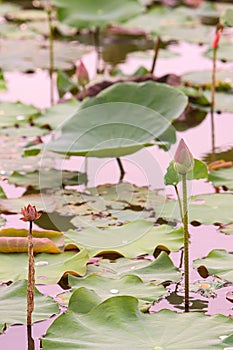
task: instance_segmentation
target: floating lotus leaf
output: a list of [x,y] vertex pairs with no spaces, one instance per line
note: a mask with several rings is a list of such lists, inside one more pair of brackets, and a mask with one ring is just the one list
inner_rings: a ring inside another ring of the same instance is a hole
[[6,219],[4,217],[0,216],[0,227],[4,225],[6,223]]
[[98,263],[98,265],[89,265],[87,272],[107,277],[116,278],[129,274],[133,274],[141,278],[145,282],[152,282],[158,284],[162,283],[166,281],[178,282],[181,277],[180,271],[176,268],[166,252],[161,252],[157,258],[152,262],[146,259],[137,259],[131,260],[124,258],[120,258],[112,262],[106,259],[101,259]]
[[[233,104],[232,106],[233,93],[230,91],[225,93],[223,92],[216,92],[215,95],[215,109],[216,111],[220,111],[233,112]],[[208,99],[210,102],[211,97],[209,96],[211,95],[210,91],[205,91],[204,94]]]
[[220,21],[223,25],[225,27],[233,27],[233,9],[231,8],[227,8],[221,16]]
[[100,28],[105,27],[111,23],[120,23],[125,21],[132,17],[137,15],[143,12],[144,8],[137,0],[128,0],[127,3],[123,0],[111,0],[111,3],[107,0],[99,0],[94,2],[91,0],[87,0],[84,2],[81,0],[69,0],[69,2],[62,0],[52,0],[53,4],[59,7],[57,11],[59,20],[68,25],[77,28],[87,28],[96,27]]
[[144,254],[152,254],[156,247],[161,246],[162,250],[173,251],[179,250],[183,246],[182,228],[174,230],[171,226],[163,225],[154,228],[151,223],[141,220],[137,221],[131,222],[119,227],[109,227],[104,230],[99,229],[95,227],[91,227],[78,232],[74,230],[70,230],[65,233],[65,244],[67,248],[77,246],[75,247],[85,246],[89,252],[91,256],[97,255],[101,255],[104,253],[115,253],[128,257],[135,257]]
[[[0,24],[1,38],[9,38],[9,40],[13,40],[30,39],[35,38],[36,34],[26,27],[23,28],[21,27],[16,24],[7,22],[6,21],[2,21]],[[1,42],[2,44],[2,39]]]
[[23,104],[20,102],[0,102],[0,128],[10,127],[13,126],[28,123],[32,118],[36,117],[39,113],[38,109],[31,105],[27,105]]
[[174,28],[168,26],[162,30],[160,34],[163,39],[165,40],[169,40],[186,41],[197,44],[208,44],[211,42],[213,35],[213,30],[211,26],[209,26],[198,24],[200,25],[193,25]]
[[93,290],[100,297],[101,301],[105,300],[115,295],[123,295],[134,296],[142,301],[150,303],[157,300],[168,293],[163,286],[157,286],[151,283],[145,283],[137,276],[133,275],[129,275],[118,278],[110,278],[96,275],[92,274],[84,278],[80,278],[69,276],[69,284],[72,288],[72,290],[83,287]]
[[233,190],[233,167],[229,168],[221,169],[214,171],[216,170],[211,170],[209,174],[209,181],[212,182],[215,187],[219,187],[224,186],[228,188],[229,190]]
[[[27,280],[18,281],[8,286],[0,286],[0,324],[5,324],[8,326],[15,324],[26,324],[27,306],[27,300],[26,296],[27,292]],[[50,297],[42,295],[36,288],[35,290],[35,308],[32,315],[33,322],[40,321],[46,319],[59,312],[59,307],[57,303]]]
[[35,137],[42,136],[46,134],[48,134],[49,131],[45,129],[40,128],[33,126],[25,125],[27,126],[11,128],[6,128],[0,129],[0,135],[5,135],[14,136],[18,138],[21,137]]
[[51,195],[41,194],[32,194],[30,195],[26,195],[22,197],[18,198],[0,199],[0,210],[5,213],[20,213],[22,208],[22,207],[27,206],[30,202],[30,204],[35,205],[38,211],[52,212],[56,211],[56,209],[60,206],[58,202],[57,203],[55,197]]
[[44,189],[61,188],[67,185],[78,185],[82,184],[86,182],[86,176],[84,173],[61,170],[52,169],[46,170],[41,169],[41,170],[25,173],[27,174],[16,172],[16,171],[8,178],[8,182],[14,184],[18,186],[27,187],[29,186],[35,189],[43,190]]
[[7,14],[7,19],[11,21],[18,22],[37,21],[46,21],[47,19],[47,15],[45,11],[36,9],[30,9],[22,10],[21,8],[20,12],[18,9],[14,11],[8,11]]
[[[197,221],[203,224],[209,224],[220,223],[225,224],[233,221],[232,203],[233,199],[233,194],[219,193],[221,194],[207,194],[195,196],[191,197],[189,201],[189,222]],[[176,220],[181,221],[179,207],[177,201],[172,200],[168,200],[163,206],[159,206],[156,208],[158,216],[163,217],[169,220]]]
[[[35,273],[36,283],[41,284],[54,284],[59,282],[61,278],[67,276],[68,273],[73,274],[77,276],[81,276],[85,275],[86,271],[86,265],[89,259],[86,249],[81,249],[79,253],[71,252],[67,252],[60,254],[49,254],[43,253],[35,255]],[[20,280],[27,278],[28,262],[28,258],[27,254],[23,253],[19,254],[20,253],[5,254],[0,254],[1,263],[0,280],[4,282]]]
[[[228,61],[232,62],[233,61],[232,52],[232,43],[230,42],[222,42],[222,44],[220,40],[220,42],[219,47],[217,53],[217,59],[219,60]],[[205,52],[206,57],[212,58],[213,56],[213,49],[211,48]]]
[[233,223],[229,223],[231,224],[225,225],[220,227],[220,231],[226,234],[233,234]]
[[[183,75],[182,76],[182,82],[187,83],[197,87],[204,87],[211,88],[211,80],[212,82],[211,74],[212,74],[211,70],[204,70],[200,71],[195,71],[189,72]],[[216,73],[216,84],[219,88],[224,86],[224,84],[228,84],[229,86],[233,86],[233,73],[229,71],[225,70],[222,70],[218,69]]]
[[9,3],[2,3],[0,9],[0,14],[1,16],[5,16],[8,13],[12,11],[17,11],[18,9],[18,12],[20,8],[17,4],[11,3],[13,4]]
[[[138,299],[128,296],[116,296],[108,299],[96,306],[97,300],[96,296],[87,291],[78,289],[82,294],[82,301],[86,293],[87,297],[86,311],[83,304],[79,314],[79,292],[70,300],[68,311],[57,318],[47,331],[45,336],[42,341],[43,350],[57,349],[72,350],[80,346],[86,349],[98,349],[102,348],[112,350],[118,350],[119,348],[141,350],[161,349],[172,350],[177,349],[194,350],[225,349],[220,336],[225,335],[230,335],[232,331],[233,319],[220,315],[206,316],[201,313],[196,313],[192,312],[183,314],[176,313],[169,310],[162,310],[154,314],[143,314],[138,309]],[[93,307],[90,311],[90,303]]]
[[[14,70],[25,71],[33,71],[39,68],[49,69],[49,45],[48,41],[39,41],[36,39],[19,40],[17,41],[8,39],[6,40],[2,40],[1,45],[1,49],[0,66],[3,70],[10,71]],[[55,69],[68,70],[72,69],[75,65],[75,61],[80,58],[84,53],[88,52],[88,49],[83,47],[76,43],[63,42],[55,41],[54,44]],[[17,55],[15,55],[15,47],[17,44]]]
[[76,100],[70,100],[70,101],[63,103],[55,105],[47,109],[46,109],[45,113],[44,113],[35,120],[35,125],[43,126],[47,126],[47,125],[53,129],[56,129],[62,126],[63,123],[67,122],[67,121],[77,110],[80,105],[80,103]]
[[[28,230],[22,229],[6,228],[2,228],[4,229],[0,229],[0,253],[13,253],[22,252],[26,253],[28,250],[28,241],[27,237],[28,235]],[[33,230],[33,234],[34,252],[37,253],[61,253],[58,247],[63,245],[63,234],[59,232],[53,231],[39,231]]]
[[194,261],[194,267],[198,269],[201,266],[205,266],[210,276],[211,275],[215,275],[221,278],[222,279],[229,281],[233,283],[233,272],[232,268],[233,260],[233,254],[229,253],[225,250],[221,249],[217,250],[213,250],[203,259],[198,259]]

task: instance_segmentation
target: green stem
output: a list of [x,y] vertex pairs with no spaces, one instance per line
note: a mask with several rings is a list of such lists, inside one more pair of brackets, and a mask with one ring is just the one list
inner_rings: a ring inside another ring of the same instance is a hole
[[215,128],[214,119],[215,103],[215,99],[216,81],[216,66],[217,52],[217,48],[213,48],[213,58],[212,75],[211,94],[211,107],[210,111],[211,121],[211,135],[212,147],[211,160],[212,162],[216,160],[215,143]]
[[124,177],[125,173],[125,171],[123,167],[123,165],[120,158],[116,158],[120,171],[120,181],[122,181]]
[[54,41],[53,32],[52,15],[52,11],[53,10],[49,9],[47,11],[48,16],[49,32],[49,67],[50,85],[50,102],[52,106],[54,103],[54,83],[53,79],[54,73]]
[[156,63],[160,47],[161,41],[160,37],[158,37],[154,44],[154,55],[152,65],[150,72],[152,74],[154,74],[155,68]]
[[183,209],[183,218],[184,240],[184,273],[185,293],[185,312],[189,312],[189,242],[188,221],[188,214],[187,193],[187,187],[186,174],[182,175],[182,179]]
[[27,324],[29,327],[32,323],[32,313],[34,309],[34,298],[35,278],[34,260],[33,247],[32,224],[32,221],[30,221],[29,231],[28,238],[28,276],[27,295]]
[[179,194],[177,185],[174,185],[175,191],[177,196],[179,207],[181,220],[183,217],[183,213],[181,199]]

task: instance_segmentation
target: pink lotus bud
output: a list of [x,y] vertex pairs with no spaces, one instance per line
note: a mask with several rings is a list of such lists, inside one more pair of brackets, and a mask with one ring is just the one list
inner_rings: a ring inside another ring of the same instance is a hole
[[194,160],[192,155],[189,149],[183,139],[180,140],[180,141],[174,157],[174,165],[177,171],[180,175],[184,175],[186,174],[193,169],[194,165]]
[[76,72],[79,85],[82,85],[80,86],[84,87],[88,84],[90,80],[89,79],[89,75],[87,70],[85,66],[81,60],[80,63],[77,67]]
[[213,49],[217,49],[219,44],[220,39],[222,30],[218,30],[216,33],[212,43],[212,47]]
[[38,219],[41,215],[41,213],[37,212],[37,211],[36,207],[31,205],[30,203],[27,207],[22,208],[21,213],[23,216],[23,217],[19,219],[25,221],[33,221]]

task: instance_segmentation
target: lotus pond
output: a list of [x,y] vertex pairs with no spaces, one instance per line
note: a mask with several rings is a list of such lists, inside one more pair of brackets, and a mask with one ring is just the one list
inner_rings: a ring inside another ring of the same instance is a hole
[[[1,145],[0,160],[0,348],[21,350],[128,349],[181,350],[233,349],[233,253],[233,147],[231,123],[233,110],[233,7],[231,3],[205,1],[95,0],[0,1],[0,131]],[[27,321],[28,261],[28,222],[21,221],[21,208],[34,205],[41,215],[32,225],[35,272],[35,307],[32,313],[32,327]],[[178,168],[180,138],[189,146],[182,167],[190,161],[191,168],[184,174]],[[188,209],[183,205],[187,191]]]

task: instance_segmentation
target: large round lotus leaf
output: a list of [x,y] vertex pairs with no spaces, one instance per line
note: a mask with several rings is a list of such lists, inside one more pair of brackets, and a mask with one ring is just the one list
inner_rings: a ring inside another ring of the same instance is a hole
[[130,275],[124,276],[120,278],[110,278],[96,275],[92,274],[84,278],[80,278],[69,276],[69,284],[72,288],[72,290],[77,288],[84,287],[95,291],[96,294],[100,297],[102,301],[115,295],[126,295],[133,296],[141,300],[148,302],[158,301],[159,298],[166,295],[167,293],[166,289],[162,286],[155,285],[151,283],[144,283],[139,277],[134,275]]
[[52,0],[53,4],[59,7],[57,11],[59,20],[70,26],[78,28],[104,27],[112,23],[117,23],[126,21],[126,20],[143,12],[144,8],[137,0],[129,0],[126,2],[123,0],[110,0],[112,1],[104,0],[88,0],[84,1],[80,0]]
[[[36,283],[41,284],[53,284],[58,283],[60,279],[68,274],[73,274],[77,276],[81,276],[85,275],[86,271],[86,265],[89,259],[86,249],[82,249],[79,253],[70,252],[66,252],[61,254],[48,254],[44,253],[35,255],[35,263]],[[28,259],[27,254],[23,253],[19,254],[20,253],[5,254],[1,253],[0,256],[1,261],[0,280],[4,282],[20,280],[27,278],[28,263]]]
[[13,126],[27,123],[28,122],[39,114],[39,110],[34,107],[35,106],[29,105],[25,105],[19,102],[0,102],[0,128],[10,127]]
[[222,279],[229,281],[233,283],[233,272],[232,268],[233,260],[233,254],[229,253],[225,250],[221,249],[217,250],[213,250],[203,259],[198,259],[194,261],[194,267],[197,268],[204,265],[208,271],[209,275],[216,275]]
[[[185,83],[191,84],[191,85],[199,87],[211,87],[212,78],[211,75],[212,74],[211,70],[201,70],[203,71],[198,70],[200,71],[195,71],[189,72],[183,75],[182,76],[182,81]],[[216,75],[216,85],[219,86],[224,84],[228,84],[233,87],[233,72],[232,72],[228,70],[217,70]]]
[[[7,326],[15,324],[26,324],[27,306],[27,280],[18,281],[8,286],[0,286],[0,324],[6,324]],[[59,307],[57,303],[50,297],[44,296],[35,288],[35,308],[32,315],[33,322],[40,321],[46,319],[59,312]]]
[[[48,41],[28,40],[21,40],[16,42],[15,40],[4,40],[1,42],[1,46],[0,67],[4,70],[10,71],[12,70],[29,71],[33,71],[39,68],[49,69],[49,45]],[[82,55],[88,51],[88,49],[84,48],[75,42],[72,43],[55,41],[54,44],[54,54],[55,64],[54,62],[55,69],[68,70],[73,68],[77,59],[81,58]],[[17,55],[15,55],[15,48],[17,44]]]
[[[82,104],[81,109],[100,104],[115,102],[125,102],[146,107],[159,113],[168,120],[173,120],[179,117],[186,107],[188,100],[187,96],[180,90],[163,83],[159,83],[148,81],[149,82],[137,83],[131,82],[115,84],[104,90],[95,97],[88,100]],[[143,116],[143,126],[144,124],[145,116]]]
[[177,251],[183,246],[183,236],[182,229],[175,229],[166,225],[155,227],[151,223],[141,220],[137,221],[131,222],[118,227],[109,227],[104,230],[99,229],[95,227],[85,229],[79,232],[74,230],[70,230],[65,233],[65,244],[67,248],[77,246],[85,246],[91,256],[96,255],[100,255],[104,252],[112,253],[115,252],[120,255],[133,258],[139,255],[146,254],[152,254],[156,247],[160,246],[163,250],[172,251]]
[[112,262],[106,259],[101,259],[98,263],[98,265],[88,265],[87,274],[92,273],[106,277],[117,278],[124,275],[133,274],[141,278],[145,282],[153,281],[153,283],[159,284],[166,281],[178,282],[181,277],[180,271],[176,268],[166,252],[161,252],[157,258],[152,262],[146,259],[136,259],[131,260],[124,258],[120,258]]
[[45,112],[35,120],[35,125],[43,126],[48,126],[53,129],[56,129],[62,126],[62,124],[68,120],[77,110],[80,104],[78,101],[74,100],[70,100],[70,101],[63,103],[58,104],[51,107],[45,110]]
[[216,170],[211,170],[209,174],[209,181],[212,182],[215,187],[219,187],[224,186],[228,188],[229,190],[233,190],[233,167],[229,168]]
[[42,211],[40,210],[47,212],[54,212],[60,206],[58,201],[56,201],[55,197],[51,195],[43,194],[31,194],[18,198],[0,199],[0,210],[5,213],[20,213],[22,208],[23,207],[28,205],[29,203],[36,206],[37,210]]
[[[209,194],[194,196],[190,198],[188,207],[189,213],[189,222],[196,221],[205,224],[209,224],[220,223],[224,224],[229,223],[233,221],[233,213],[232,208],[233,198],[233,194],[219,193],[221,194]],[[168,200],[162,207],[161,205],[156,208],[158,216],[166,218],[170,220],[172,219],[176,220],[181,221],[179,207],[178,202],[173,200]]]
[[8,178],[8,182],[15,185],[25,187],[30,187],[41,190],[45,189],[60,188],[67,185],[78,185],[82,184],[86,182],[86,175],[83,173],[64,170],[65,171],[53,169],[46,170],[40,169],[42,170],[32,172],[24,173],[15,172]]
[[[192,313],[181,314],[168,310],[162,310],[154,314],[143,314],[138,309],[138,303],[137,299],[129,296],[116,296],[106,300],[100,304],[94,307],[88,313],[79,313],[79,292],[71,300],[67,312],[58,317],[50,327],[42,341],[43,350],[57,349],[55,350],[71,350],[79,348],[97,350],[101,349],[112,350],[126,349],[145,350],[172,350],[177,349],[190,350],[194,350],[224,349],[220,336],[232,334],[233,319],[220,315],[210,317],[206,316],[201,313]],[[93,305],[96,305],[96,296],[91,296],[90,291],[86,291],[89,305],[93,298]],[[80,290],[84,295],[84,290]]]
[[141,149],[147,145],[153,144],[153,139],[160,136],[168,127],[169,122],[158,113],[150,109],[141,106],[128,103],[115,102],[98,105],[78,111],[75,115],[64,124],[61,135],[58,139],[47,144],[47,149],[68,155],[75,155],[93,157],[118,157],[133,153]]

